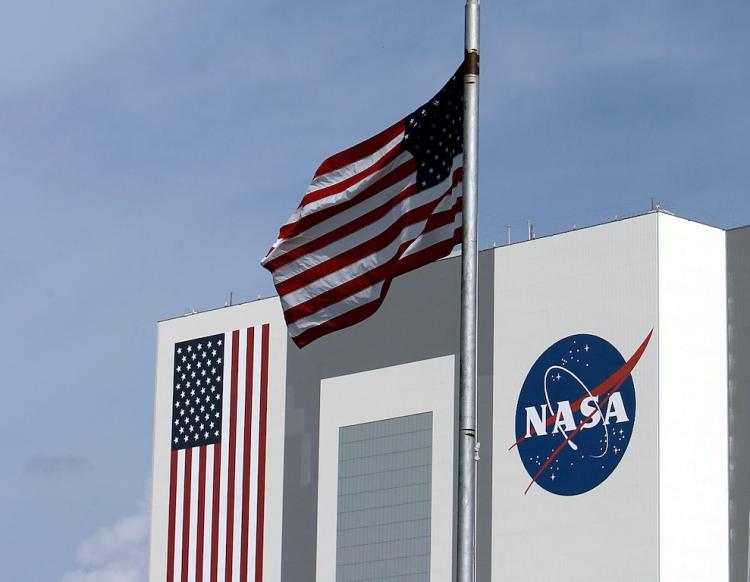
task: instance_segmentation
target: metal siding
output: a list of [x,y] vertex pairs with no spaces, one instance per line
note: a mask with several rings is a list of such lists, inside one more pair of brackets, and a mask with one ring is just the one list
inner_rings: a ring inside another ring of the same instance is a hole
[[339,462],[338,485],[336,576],[337,582],[354,582],[389,579],[405,582],[428,582],[430,578],[432,439],[432,412],[339,428]]
[[729,400],[729,444],[730,466],[729,472],[730,582],[746,582],[748,578],[748,524],[750,517],[750,424],[747,420],[750,414],[750,227],[727,231],[726,249],[727,253],[728,358]]

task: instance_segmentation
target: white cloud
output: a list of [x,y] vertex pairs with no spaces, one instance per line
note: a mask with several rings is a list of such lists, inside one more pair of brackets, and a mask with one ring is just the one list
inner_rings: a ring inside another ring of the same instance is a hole
[[112,525],[102,528],[86,539],[78,546],[76,554],[76,570],[65,575],[60,582],[147,582],[149,515],[148,503],[144,503],[136,513],[122,518]]

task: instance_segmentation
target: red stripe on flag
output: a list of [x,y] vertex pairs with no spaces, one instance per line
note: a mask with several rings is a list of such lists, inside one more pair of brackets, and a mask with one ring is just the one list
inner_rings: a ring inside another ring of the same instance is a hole
[[253,381],[254,337],[254,328],[247,328],[247,344],[245,366],[245,406],[243,450],[242,485],[241,549],[240,572],[240,582],[246,582],[248,573],[249,514],[250,506],[250,486],[251,448]]
[[376,135],[358,144],[336,154],[323,161],[314,174],[315,179],[320,176],[340,169],[358,160],[371,155],[404,131],[405,125],[403,120],[400,121]]
[[291,250],[274,260],[269,262],[268,268],[274,270],[335,242],[360,230],[382,218],[392,209],[418,192],[416,185],[411,184],[384,204],[354,219],[335,229],[315,238],[309,242]]
[[312,203],[340,193],[357,184],[366,178],[376,173],[384,168],[403,152],[403,150],[398,143],[380,158],[373,162],[370,166],[359,172],[326,187],[315,190],[306,194],[300,204],[300,208]]
[[[296,221],[287,223],[280,228],[279,239],[289,239],[328,219],[349,209],[356,205],[369,199],[417,171],[417,167],[415,158],[411,158],[403,163],[368,186],[351,198],[303,216]],[[276,268],[267,263],[265,267],[271,270]]]
[[210,582],[218,582],[219,530],[219,509],[220,495],[221,473],[221,445],[218,443],[214,445],[213,487],[212,485],[212,514],[211,535]]
[[197,525],[196,554],[196,582],[203,582],[204,543],[205,537],[205,505],[206,483],[206,463],[207,447],[201,446],[199,449],[199,465],[198,488]]
[[[318,338],[333,332],[356,324],[372,315],[383,302],[392,281],[390,278],[383,285],[379,298],[338,316],[323,322],[318,326],[311,328],[292,338],[296,345],[301,348]],[[452,248],[462,240],[462,231],[460,227],[455,230],[452,238],[443,241],[405,258],[397,273],[399,275],[423,266],[448,254]]]
[[451,209],[436,214],[431,213],[423,231],[417,236],[401,244],[391,259],[366,272],[342,284],[328,290],[304,302],[285,310],[285,319],[289,325],[324,308],[334,304],[390,277],[395,277],[401,268],[400,264],[401,256],[416,238],[439,227],[453,222],[456,215],[462,211],[462,198],[459,198]]
[[234,330],[232,334],[232,358],[231,377],[230,428],[228,453],[227,498],[226,549],[226,559],[225,578],[227,582],[232,582],[232,571],[234,520],[235,487],[236,446],[237,412],[236,402],[238,389],[239,330]]
[[179,451],[171,450],[170,467],[170,483],[169,506],[168,537],[167,562],[167,573],[166,578],[167,582],[173,582],[174,578],[175,538],[176,512],[177,480],[178,458]]
[[262,340],[259,413],[259,424],[258,471],[256,531],[255,578],[255,582],[262,582],[263,570],[264,528],[265,494],[266,443],[267,437],[267,404],[269,349],[269,324],[264,324],[262,328]]
[[[275,285],[280,296],[284,296],[326,276],[358,261],[371,254],[381,250],[396,239],[404,228],[427,219],[448,192],[441,197],[431,202],[403,214],[379,234],[365,242],[342,253],[305,270]],[[454,174],[453,187],[459,182],[462,173],[457,170]]]
[[184,488],[183,502],[182,553],[181,578],[182,582],[188,582],[188,573],[190,542],[190,517],[192,474],[192,448],[186,448],[185,453]]

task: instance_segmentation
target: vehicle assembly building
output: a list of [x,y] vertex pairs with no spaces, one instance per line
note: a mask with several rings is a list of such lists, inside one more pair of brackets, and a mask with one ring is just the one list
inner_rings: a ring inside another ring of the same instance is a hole
[[[750,227],[727,231],[655,211],[643,215],[482,251],[479,256],[477,580],[483,582],[577,582],[590,579],[605,582],[747,582],[750,511],[750,338]],[[365,322],[322,338],[300,350],[289,340],[279,300],[275,297],[164,321],[158,325],[150,575],[151,581],[417,582],[454,580],[455,556],[460,259],[453,256],[397,278],[380,310]]]

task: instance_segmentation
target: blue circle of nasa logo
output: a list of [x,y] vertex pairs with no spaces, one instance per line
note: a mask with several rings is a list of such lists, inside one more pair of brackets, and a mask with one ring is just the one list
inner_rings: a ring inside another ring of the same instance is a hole
[[584,493],[598,486],[612,474],[625,454],[632,435],[636,414],[636,398],[634,384],[630,373],[640,358],[650,338],[650,333],[628,362],[613,345],[600,337],[586,334],[578,334],[561,339],[544,351],[528,372],[518,398],[515,421],[516,446],[522,462],[531,479],[527,492],[535,483],[551,493],[569,496]]

